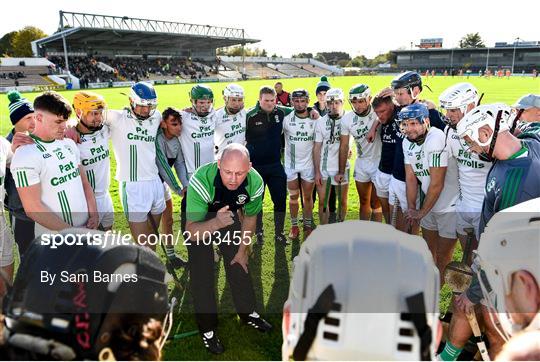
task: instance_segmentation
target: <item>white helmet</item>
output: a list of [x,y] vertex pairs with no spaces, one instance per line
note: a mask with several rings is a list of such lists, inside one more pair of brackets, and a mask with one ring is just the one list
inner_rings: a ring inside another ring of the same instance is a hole
[[[424,240],[420,237],[403,233],[386,224],[363,221],[349,221],[342,223],[318,227],[302,245],[299,254],[294,260],[294,268],[287,301],[284,306],[282,360],[302,357],[311,360],[418,360],[434,356],[436,345],[436,334],[438,326],[439,274]],[[314,338],[306,346],[305,339],[311,334]],[[410,318],[412,310],[415,318]]]
[[338,100],[344,101],[344,94],[342,89],[338,88],[330,88],[326,93],[326,101],[329,102],[333,101]]
[[233,83],[231,83],[226,86],[223,91],[223,95],[226,101],[229,97],[245,98],[244,97],[244,90],[240,85]]
[[355,84],[349,91],[349,101],[356,99],[363,99],[367,98],[371,95],[371,91],[368,85],[364,84]]
[[485,231],[480,238],[479,247],[476,252],[479,265],[486,275],[490,288],[494,292],[490,293],[479,276],[485,300],[500,313],[499,317],[503,330],[498,330],[504,339],[509,339],[512,333],[523,326],[513,326],[507,315],[508,310],[505,303],[505,297],[510,291],[511,278],[514,272],[524,270],[528,272],[540,283],[540,198],[536,198],[503,210],[495,214],[490,220]]
[[479,129],[487,124],[493,131],[495,128],[496,120],[499,112],[502,112],[501,115],[498,132],[509,130],[511,121],[511,108],[502,103],[495,103],[497,104],[482,105],[475,108],[466,114],[462,120],[457,124],[457,132],[460,138],[469,137],[480,146],[489,146],[495,133],[493,133],[486,142],[480,142],[479,137]]
[[472,84],[468,83],[458,83],[448,88],[439,96],[439,100],[441,108],[446,109],[460,109],[463,115],[467,113],[466,111],[469,104],[474,103],[475,107],[478,102],[478,91]]

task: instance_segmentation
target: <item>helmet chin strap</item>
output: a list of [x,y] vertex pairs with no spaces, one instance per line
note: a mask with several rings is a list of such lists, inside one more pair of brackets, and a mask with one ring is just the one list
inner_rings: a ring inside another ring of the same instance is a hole
[[417,139],[413,140],[408,137],[407,138],[410,142],[414,143],[420,146],[421,145],[423,144],[426,138],[426,137],[428,130],[428,126],[427,128],[426,126],[425,131],[421,136],[420,135]]
[[371,110],[371,105],[368,105],[368,107],[365,111],[361,113],[357,113],[355,110],[355,112],[358,116],[363,117],[367,116]]
[[524,109],[519,109],[512,123],[512,125],[509,132],[513,134],[517,126],[517,124],[520,118],[524,111]]
[[487,154],[485,155],[486,159],[486,161],[491,162],[493,162],[494,158],[493,157],[493,153],[498,135],[500,127],[500,121],[502,117],[503,110],[499,110],[497,114],[495,122],[494,133],[491,140]]

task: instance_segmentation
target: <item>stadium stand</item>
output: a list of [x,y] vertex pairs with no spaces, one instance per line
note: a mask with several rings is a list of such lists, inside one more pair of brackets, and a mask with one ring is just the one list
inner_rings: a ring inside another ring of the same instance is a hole
[[25,58],[16,59],[12,58],[1,58],[0,63],[0,88],[4,87],[44,85],[52,85],[56,84],[46,77],[54,72],[54,66],[49,62],[44,61],[40,62],[33,62]]
[[315,75],[315,74],[304,69],[303,65],[298,66],[293,64],[285,63],[278,64],[268,63],[267,66],[289,76],[296,77],[310,77]]

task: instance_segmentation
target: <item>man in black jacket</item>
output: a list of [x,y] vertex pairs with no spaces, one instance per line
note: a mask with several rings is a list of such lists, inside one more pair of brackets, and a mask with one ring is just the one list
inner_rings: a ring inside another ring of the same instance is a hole
[[[282,107],[276,105],[276,92],[272,87],[264,86],[259,91],[259,99],[256,106],[247,111],[246,120],[246,146],[250,152],[252,164],[262,177],[265,184],[269,189],[274,207],[274,217],[275,239],[277,244],[285,245],[289,242],[283,232],[286,209],[287,187],[287,178],[281,160],[283,121],[286,115],[292,112],[293,108]],[[258,215],[256,232],[258,241],[263,242],[263,231],[262,212]],[[315,119],[319,117],[318,111],[312,110],[310,116]]]
[[[287,189],[286,184],[286,175],[281,160],[281,143],[284,117],[292,111],[292,109],[276,106],[276,93],[273,88],[265,86],[260,89],[258,102],[255,107],[248,110],[246,117],[246,145],[250,153],[252,164],[262,177],[265,185],[268,186],[274,207],[275,242],[283,245],[287,243],[287,239],[283,233],[286,208]],[[263,233],[262,212],[258,214],[256,232],[258,241],[263,242]]]

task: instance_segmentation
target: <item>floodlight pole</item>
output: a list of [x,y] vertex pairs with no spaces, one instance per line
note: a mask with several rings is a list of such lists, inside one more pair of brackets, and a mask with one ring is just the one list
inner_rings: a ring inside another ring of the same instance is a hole
[[513,57],[512,61],[512,65],[511,70],[512,74],[514,74],[514,68],[515,60],[516,48],[519,41],[520,40],[522,40],[518,37],[517,37],[514,42]]
[[66,68],[66,74],[68,75],[68,79],[71,83],[71,75],[69,70],[69,66],[67,50],[67,46],[64,31],[63,15],[63,11],[59,10],[60,20],[60,30],[62,33],[62,38],[64,51],[64,55]]
[[489,68],[489,52],[490,48],[488,46],[487,50],[487,54],[486,65],[486,70],[485,68],[486,72]]
[[245,29],[242,29],[242,76],[245,77],[245,40]]

